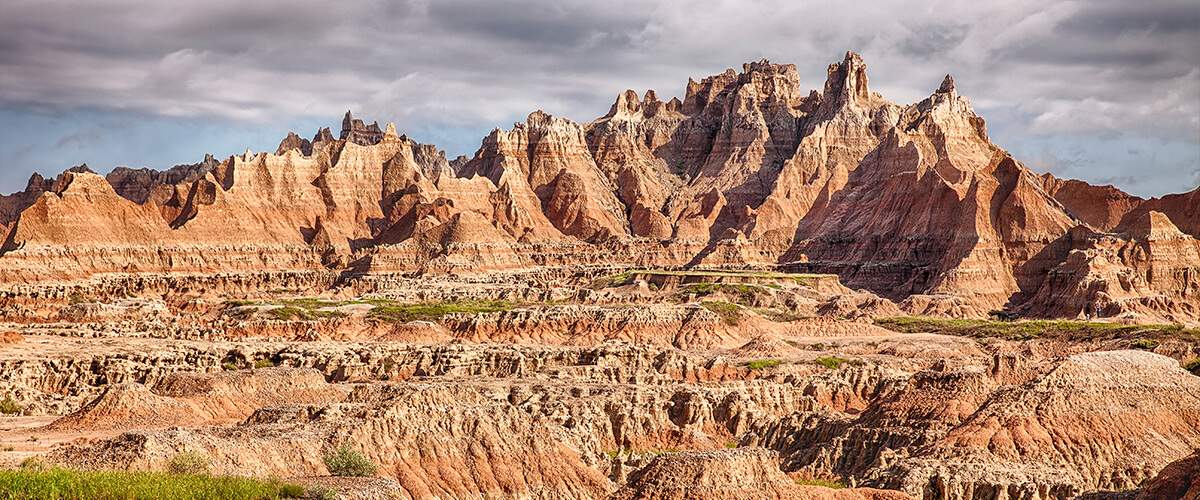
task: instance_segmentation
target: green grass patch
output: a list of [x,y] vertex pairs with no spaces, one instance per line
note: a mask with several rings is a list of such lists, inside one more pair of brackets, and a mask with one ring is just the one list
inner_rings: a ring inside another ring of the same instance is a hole
[[816,358],[815,362],[820,365],[828,369],[834,370],[838,369],[843,365],[851,362],[851,360],[835,356],[824,356]]
[[259,359],[254,362],[254,368],[258,369],[269,368],[277,366],[275,362],[271,359]]
[[15,401],[11,396],[5,396],[4,400],[0,400],[0,414],[11,415],[19,414],[23,410],[22,406]]
[[1152,350],[1156,348],[1160,343],[1159,341],[1151,339],[1140,338],[1136,340],[1131,343],[1131,347],[1138,349],[1147,350]]
[[776,367],[784,363],[779,359],[759,359],[757,360],[753,360],[745,363],[745,366],[752,370],[762,370]]
[[506,301],[476,301],[405,304],[382,300],[373,299],[366,301],[375,307],[368,312],[368,318],[380,321],[391,322],[405,322],[421,320],[428,321],[436,321],[447,315],[456,313],[475,314],[505,311],[515,308],[516,304]]
[[1138,324],[1130,325],[1117,323],[1069,320],[1025,320],[1007,321],[918,317],[891,317],[875,319],[875,324],[901,333],[931,333],[980,338],[1000,338],[1012,340],[1027,340],[1037,338],[1068,338],[1074,340],[1135,339],[1143,341],[1160,341],[1164,339],[1176,339],[1200,342],[1200,329],[1171,324]]
[[738,305],[720,301],[702,301],[701,306],[710,311],[718,315],[725,324],[733,326],[738,324],[740,315],[740,308]]
[[33,499],[84,500],[88,499],[121,500],[127,499],[260,500],[302,497],[306,492],[303,487],[274,480],[213,476],[201,474],[173,474],[161,472],[81,471],[58,468],[30,468],[16,470],[0,470],[0,500]]

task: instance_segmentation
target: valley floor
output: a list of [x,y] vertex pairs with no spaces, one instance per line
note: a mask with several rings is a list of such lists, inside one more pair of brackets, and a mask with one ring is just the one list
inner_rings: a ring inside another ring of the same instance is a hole
[[68,294],[60,300],[9,300],[0,311],[0,467],[39,477],[37,470],[178,472],[179,463],[201,463],[204,475],[279,479],[307,495],[339,495],[344,498],[1063,498],[1196,491],[1196,459],[1187,460],[1200,445],[1200,335],[1177,326],[1035,321],[972,321],[909,317],[819,276],[741,273],[692,277],[642,271],[600,276],[485,281],[403,278],[366,290],[196,293],[186,296]]

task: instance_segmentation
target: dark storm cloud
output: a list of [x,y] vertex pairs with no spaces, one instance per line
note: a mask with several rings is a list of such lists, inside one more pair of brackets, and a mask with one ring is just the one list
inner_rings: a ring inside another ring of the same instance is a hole
[[[396,120],[401,130],[477,130],[506,125],[537,108],[583,121],[603,113],[620,90],[654,88],[663,96],[680,96],[688,77],[698,78],[763,57],[797,64],[805,87],[822,88],[825,66],[853,49],[867,59],[872,87],[895,101],[910,102],[927,96],[949,72],[1003,139],[1065,154],[1082,138],[1108,137],[1147,149],[1151,140],[1170,141],[1184,169],[1171,174],[1187,178],[1199,159],[1177,143],[1200,144],[1200,16],[1200,5],[1192,0],[1131,2],[1121,0],[984,2],[960,0],[917,2],[884,0],[867,7],[849,2],[768,0],[742,1],[591,1],[373,0],[332,4],[310,0],[214,0],[203,2],[8,0],[0,8],[0,107],[68,113],[80,109],[248,124],[294,123],[319,117],[334,121],[348,107],[370,119]],[[1068,168],[1094,178],[1127,176],[1127,165],[1103,164]],[[1085,154],[1068,156],[1085,165],[1097,159]]]

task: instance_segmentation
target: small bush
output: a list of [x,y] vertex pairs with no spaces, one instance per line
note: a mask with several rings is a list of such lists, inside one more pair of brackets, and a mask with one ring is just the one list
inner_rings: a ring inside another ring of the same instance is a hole
[[366,457],[353,449],[348,444],[344,444],[335,449],[329,451],[322,457],[331,475],[338,476],[367,477],[375,475],[377,466]]
[[280,496],[284,498],[300,498],[306,495],[306,491],[304,487],[294,484],[284,484],[280,486],[279,491]]
[[222,365],[223,370],[228,371],[235,371],[239,369],[239,367],[233,362],[224,362]]
[[182,452],[175,455],[168,464],[167,471],[173,474],[206,475],[210,473],[210,460],[206,455],[195,452]]
[[771,368],[781,365],[783,361],[779,359],[761,359],[757,360],[753,360],[746,363],[747,367],[752,370],[759,370]]
[[1183,364],[1183,368],[1196,375],[1200,377],[1200,357],[1196,357],[1184,363]]
[[11,396],[7,396],[2,400],[0,400],[0,414],[11,415],[19,414],[23,409]]
[[1134,341],[1130,344],[1133,348],[1145,350],[1152,350],[1159,346],[1159,342],[1157,340],[1141,338]]
[[269,359],[260,359],[254,362],[254,367],[257,369],[265,368],[269,368],[277,366],[273,360]]
[[824,356],[816,358],[815,362],[826,368],[835,370],[840,368],[844,364],[850,362],[848,359],[835,356]]
[[26,457],[19,465],[20,470],[33,471],[39,471],[47,469],[45,463],[40,457],[35,456]]

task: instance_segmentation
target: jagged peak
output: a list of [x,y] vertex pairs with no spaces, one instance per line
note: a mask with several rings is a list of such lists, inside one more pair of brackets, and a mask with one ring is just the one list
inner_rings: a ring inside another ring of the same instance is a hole
[[388,122],[386,125],[386,129],[383,137],[386,139],[398,139],[397,131],[394,122]]
[[605,118],[611,118],[619,116],[630,115],[637,113],[641,109],[642,104],[636,91],[628,89],[617,95],[616,101],[614,102]]
[[842,62],[830,64],[827,70],[827,79],[824,86],[823,99],[840,104],[846,103],[851,104],[856,103],[870,99],[870,92],[866,71],[867,67],[860,55],[852,51],[847,51]]
[[955,83],[953,78],[950,74],[946,74],[942,82],[937,91],[937,93],[951,93],[955,92]]
[[317,132],[311,142],[315,144],[321,142],[332,142],[336,140],[333,136],[329,127],[321,127]]

